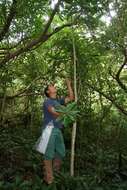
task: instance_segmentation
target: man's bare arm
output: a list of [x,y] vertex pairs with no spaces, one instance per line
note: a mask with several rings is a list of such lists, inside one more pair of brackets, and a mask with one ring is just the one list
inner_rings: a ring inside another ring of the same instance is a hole
[[68,95],[65,99],[65,103],[67,103],[74,100],[74,94],[72,89],[71,82],[69,79],[66,79],[66,82],[68,90]]
[[60,116],[60,113],[56,112],[53,106],[48,106],[48,110],[53,116],[57,118],[58,117]]

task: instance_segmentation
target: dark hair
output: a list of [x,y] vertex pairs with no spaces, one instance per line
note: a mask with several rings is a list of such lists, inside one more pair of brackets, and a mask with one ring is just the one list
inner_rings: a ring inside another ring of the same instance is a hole
[[46,86],[44,90],[44,95],[45,93],[46,97],[49,97],[49,95],[47,91],[48,91],[49,86],[50,85]]

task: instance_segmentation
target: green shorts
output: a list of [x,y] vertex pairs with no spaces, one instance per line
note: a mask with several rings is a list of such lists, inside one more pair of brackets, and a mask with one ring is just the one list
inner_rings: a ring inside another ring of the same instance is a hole
[[44,159],[46,160],[50,160],[56,158],[63,159],[65,156],[65,148],[63,136],[61,130],[62,129],[56,128],[54,127],[52,130],[52,132],[47,146],[46,151],[44,155]]

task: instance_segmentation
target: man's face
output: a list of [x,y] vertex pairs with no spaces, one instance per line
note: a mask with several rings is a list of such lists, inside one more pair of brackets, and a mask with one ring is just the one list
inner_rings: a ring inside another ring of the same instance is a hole
[[54,84],[50,84],[52,85],[49,85],[48,89],[48,93],[51,94],[56,94],[57,92],[57,90]]

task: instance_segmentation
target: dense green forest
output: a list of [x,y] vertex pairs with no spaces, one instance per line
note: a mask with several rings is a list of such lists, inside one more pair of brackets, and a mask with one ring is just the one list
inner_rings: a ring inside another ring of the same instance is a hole
[[42,130],[43,122],[43,115],[42,106],[44,99],[44,89],[46,85],[52,82],[56,83],[59,95],[66,96],[66,92],[65,77],[71,78],[74,87],[74,59],[76,59],[77,105],[79,112],[77,119],[77,126],[75,148],[74,177],[70,175],[70,167],[72,128],[72,124],[65,127],[63,131],[67,153],[63,163],[61,174],[56,177],[56,184],[50,189],[61,190],[127,190],[127,87],[127,4],[127,0],[32,0],[0,0],[0,106],[0,190],[41,190],[50,188],[43,185],[42,159],[42,155],[35,151],[33,147]]

